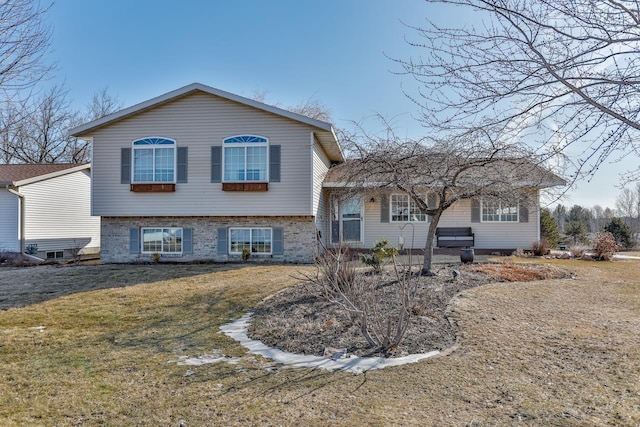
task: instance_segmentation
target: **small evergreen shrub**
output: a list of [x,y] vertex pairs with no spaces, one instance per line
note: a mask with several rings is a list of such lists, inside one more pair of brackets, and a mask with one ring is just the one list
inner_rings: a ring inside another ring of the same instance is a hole
[[382,267],[386,258],[390,258],[398,255],[398,249],[392,246],[388,246],[389,242],[385,239],[377,240],[375,247],[371,249],[370,254],[360,254],[359,258],[361,262],[373,268],[374,272],[378,273],[382,272]]
[[617,252],[622,248],[618,243],[617,245],[614,235],[610,232],[605,231],[596,233],[596,237],[594,241],[593,250],[594,248],[595,257],[600,260],[611,260],[616,252]]

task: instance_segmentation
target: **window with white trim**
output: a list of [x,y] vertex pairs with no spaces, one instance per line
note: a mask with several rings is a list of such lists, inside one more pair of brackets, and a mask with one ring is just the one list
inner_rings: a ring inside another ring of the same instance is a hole
[[263,254],[267,255],[272,253],[272,228],[229,228],[229,254],[242,254],[243,250],[249,250],[251,254]]
[[268,152],[268,139],[264,137],[251,135],[237,135],[239,136],[230,137],[223,140],[223,156],[224,168],[223,181],[228,182],[267,182]]
[[182,245],[183,229],[174,227],[156,228],[142,228],[142,253],[154,253],[177,254],[182,254]]
[[498,200],[487,200],[483,199],[481,203],[481,216],[482,222],[519,222],[519,204],[516,202],[509,202]]
[[427,216],[419,207],[414,200],[407,195],[397,194],[392,194],[390,200],[390,214],[391,222],[423,222],[427,221]]
[[133,183],[175,183],[176,158],[175,151],[176,144],[174,140],[158,137],[151,137],[133,141]]

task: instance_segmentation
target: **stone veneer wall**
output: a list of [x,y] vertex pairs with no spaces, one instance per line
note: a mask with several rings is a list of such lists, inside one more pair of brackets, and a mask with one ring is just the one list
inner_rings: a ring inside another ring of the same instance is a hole
[[147,262],[152,260],[152,254],[129,254],[130,227],[180,227],[193,229],[193,253],[181,255],[161,254],[161,260],[179,262],[202,261],[213,261],[220,262],[241,260],[241,256],[222,254],[217,253],[218,227],[282,227],[284,231],[284,255],[252,255],[249,261],[273,261],[295,263],[311,263],[318,250],[314,217],[307,217],[102,217],[101,226],[101,262],[106,263],[120,263]]

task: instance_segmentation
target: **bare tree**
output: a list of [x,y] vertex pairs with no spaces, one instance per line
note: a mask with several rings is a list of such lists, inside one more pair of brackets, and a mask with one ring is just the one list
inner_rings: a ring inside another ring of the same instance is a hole
[[637,183],[635,189],[623,188],[616,200],[616,209],[619,216],[631,229],[635,240],[640,232],[640,183]]
[[[420,117],[424,125],[437,135],[454,132],[461,134],[480,127],[500,140],[526,140],[550,154],[575,152],[571,178],[593,173],[607,158],[616,159],[640,153],[640,60],[640,0],[529,0],[425,0],[431,3],[444,4],[453,13],[465,9],[473,13],[474,23],[459,20],[457,25],[449,26],[430,20],[423,26],[413,28],[419,38],[409,43],[421,50],[417,59],[397,60],[405,72],[415,77],[421,88],[418,95],[409,95],[422,110]],[[639,169],[626,175],[625,179],[640,178]]]
[[45,61],[45,56],[50,45],[51,31],[43,19],[50,5],[43,6],[41,2],[36,0],[2,0],[0,6],[0,90],[5,101],[13,98],[16,92],[30,88],[43,79],[53,67]]
[[41,96],[31,100],[21,102],[16,109],[21,120],[12,122],[13,128],[6,129],[7,141],[5,150],[10,153],[14,161],[18,163],[59,163],[65,160],[67,147],[69,140],[66,131],[75,118],[75,114],[70,110],[70,106],[66,98],[66,90],[60,86],[55,86]]
[[123,108],[122,102],[118,97],[108,93],[108,88],[103,88],[94,94],[92,99],[87,108],[86,116],[83,120],[90,121],[99,119]]
[[280,103],[271,103],[268,99],[268,94],[264,91],[254,91],[251,97],[256,101],[272,105],[313,119],[330,123],[333,123],[333,119],[329,107],[313,96],[309,98],[305,101],[295,105],[289,106],[284,106]]
[[99,118],[121,107],[118,99],[108,94],[106,88],[95,94],[84,115],[73,109],[67,99],[67,90],[61,85],[51,88],[40,96],[18,102],[7,102],[6,107],[0,110],[0,157],[6,163],[84,163],[89,161],[91,157],[89,142],[70,137],[67,130],[83,122]]
[[439,221],[444,212],[458,202],[471,199],[478,201],[482,197],[485,201],[504,202],[514,209],[518,206],[525,208],[532,204],[531,196],[537,188],[548,183],[562,183],[561,179],[537,164],[535,154],[524,146],[515,144],[505,145],[486,140],[482,131],[457,138],[441,140],[427,145],[420,141],[402,140],[389,128],[382,137],[376,137],[365,134],[351,142],[359,154],[357,158],[339,166],[342,176],[339,180],[351,184],[342,190],[346,193],[363,190],[385,192],[399,190],[409,195],[420,211],[428,216],[430,221],[427,234],[422,274],[432,274],[433,243]]

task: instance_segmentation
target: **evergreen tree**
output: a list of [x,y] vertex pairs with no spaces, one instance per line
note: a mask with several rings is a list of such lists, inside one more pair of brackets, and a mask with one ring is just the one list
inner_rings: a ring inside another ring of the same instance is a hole
[[547,240],[552,248],[556,247],[560,241],[560,235],[557,224],[552,215],[549,209],[543,208],[540,213],[540,221],[541,237]]
[[624,222],[620,218],[614,217],[609,223],[605,225],[604,230],[612,233],[617,243],[626,248],[629,248],[633,246],[633,242],[632,231],[630,227]]
[[577,244],[578,241],[583,242],[586,240],[587,236],[586,237],[587,230],[585,225],[583,222],[574,220],[568,223],[565,227],[565,234],[569,236],[573,237],[573,245]]

